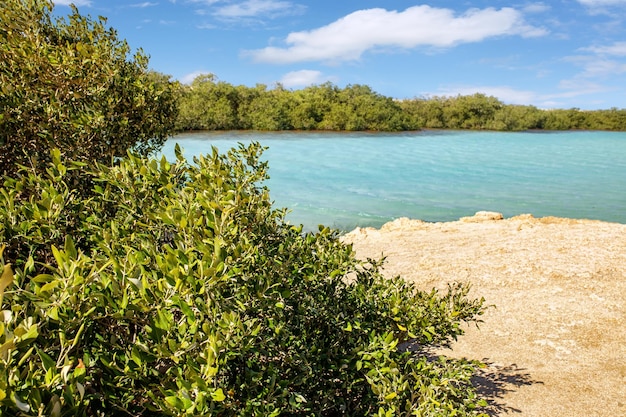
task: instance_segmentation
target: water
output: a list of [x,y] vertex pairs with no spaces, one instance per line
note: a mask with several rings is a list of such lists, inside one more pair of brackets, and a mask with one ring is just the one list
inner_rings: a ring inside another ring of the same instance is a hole
[[223,151],[242,143],[257,141],[270,148],[263,154],[270,166],[268,186],[276,207],[288,207],[291,211],[287,218],[292,224],[303,224],[307,230],[316,230],[318,223],[349,231],[357,226],[379,226],[395,218],[406,217],[435,222],[456,220],[481,210],[498,211],[508,217],[528,212],[537,217],[548,216],[595,219],[622,223],[626,220],[626,132],[531,132],[515,133],[448,131],[425,131],[404,133],[343,133],[209,132],[182,134],[168,141],[162,152],[172,159],[174,144],[178,141],[189,160],[194,155],[210,152],[212,145]]

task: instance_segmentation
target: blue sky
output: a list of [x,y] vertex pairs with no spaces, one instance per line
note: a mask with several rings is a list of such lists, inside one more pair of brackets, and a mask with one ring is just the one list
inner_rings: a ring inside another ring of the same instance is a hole
[[150,57],[150,67],[187,83],[198,73],[212,73],[225,82],[250,86],[260,83],[272,86],[279,82],[289,89],[296,89],[329,81],[342,87],[348,84],[366,84],[381,94],[399,99],[406,98],[481,93],[495,96],[509,104],[531,104],[541,108],[569,108],[594,109],[626,106],[626,0],[520,1],[432,1],[250,0],[55,0],[55,14],[67,14],[69,3],[75,3],[82,14],[108,17],[108,23],[134,48],[142,47]]

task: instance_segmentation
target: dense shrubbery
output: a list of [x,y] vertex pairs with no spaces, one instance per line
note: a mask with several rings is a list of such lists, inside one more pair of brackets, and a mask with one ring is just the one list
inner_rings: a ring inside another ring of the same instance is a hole
[[[0,414],[21,416],[104,415],[476,415],[483,401],[478,400],[469,378],[477,365],[466,361],[429,358],[422,348],[432,344],[445,344],[462,333],[461,323],[476,321],[483,310],[482,300],[468,300],[466,286],[453,284],[445,294],[418,291],[400,278],[383,279],[379,261],[357,262],[350,247],[341,243],[336,232],[324,228],[312,235],[285,223],[283,211],[272,208],[268,190],[261,186],[267,174],[258,143],[220,156],[216,151],[189,164],[177,151],[177,162],[149,160],[139,156],[159,147],[172,125],[176,94],[166,77],[146,71],[146,59],[141,53],[129,62],[127,45],[117,40],[115,32],[74,12],[66,23],[50,21],[51,2],[42,0],[6,0],[0,10],[0,166],[5,173],[0,189]],[[211,128],[236,128],[240,122],[249,128],[405,129],[408,125],[397,104],[360,85],[339,90],[329,85],[306,90],[320,99],[279,89],[231,90],[210,80],[198,81],[197,91],[224,89],[215,104],[181,109],[182,120],[214,123]],[[413,353],[399,347],[399,343],[411,340],[420,347]],[[250,97],[233,107],[233,98]]]
[[419,128],[402,110],[398,102],[374,92],[367,86],[353,85],[341,89],[329,83],[294,91],[284,89],[281,85],[269,90],[266,85],[258,85],[253,88],[242,86],[234,86],[228,83],[219,81],[211,74],[198,76],[189,86],[181,86],[180,113],[177,124],[177,130],[225,130],[234,129],[267,130],[353,130],[392,131],[413,130]]
[[217,80],[215,76],[209,74],[200,76],[189,86],[181,86],[180,114],[176,126],[178,130],[229,130],[233,129],[270,130],[343,130],[402,131],[422,128],[443,129],[481,129],[505,131],[516,131],[536,129],[555,130],[583,129],[594,130],[626,130],[626,110],[612,109],[608,110],[584,111],[578,109],[556,110],[541,110],[533,106],[507,105],[496,98],[480,94],[452,97],[441,97],[396,101],[373,92],[370,87],[362,85],[351,85],[341,89],[329,83],[297,90],[286,90],[281,85],[269,90],[264,84],[254,87],[236,86]]
[[[411,353],[397,347],[399,343],[413,338],[420,346],[449,342],[462,332],[460,323],[475,321],[483,309],[481,300],[468,300],[466,286],[451,286],[447,294],[421,292],[400,278],[383,279],[377,262],[357,262],[350,247],[340,243],[337,233],[324,228],[310,235],[284,222],[284,212],[272,208],[267,189],[260,186],[266,175],[266,164],[259,161],[258,144],[222,155],[215,152],[189,164],[179,155],[177,162],[147,160],[131,155],[112,168],[99,164],[87,169],[84,163],[63,160],[56,150],[49,167],[41,173],[26,168],[17,179],[6,178],[0,192],[0,267],[5,268],[0,283],[0,413],[4,415],[386,415],[475,415],[479,404],[470,381],[475,365],[462,360],[430,359],[421,350]],[[94,195],[81,199],[66,181],[73,170],[79,170],[95,184]]]
[[65,19],[55,19],[51,16],[52,2],[48,0],[2,0],[0,8],[0,174],[16,174],[19,164],[32,163],[34,157],[44,165],[52,148],[60,148],[65,156],[78,160],[88,161],[96,159],[104,162],[126,155],[128,148],[133,148],[142,155],[146,155],[160,147],[172,131],[177,110],[175,86],[165,76],[147,71],[148,58],[140,51],[130,58],[130,49],[125,41],[119,40],[114,30],[106,28],[104,19],[94,21],[79,14],[76,9]]
[[415,122],[424,128],[467,129],[483,129],[505,131],[516,131],[536,129],[555,130],[626,130],[626,109],[619,110],[615,108],[608,110],[585,111],[578,109],[565,109],[541,110],[533,106],[515,105],[506,105],[494,97],[487,96],[483,94],[476,94],[469,96],[445,97],[435,97],[427,99],[419,99],[403,101],[402,106]]

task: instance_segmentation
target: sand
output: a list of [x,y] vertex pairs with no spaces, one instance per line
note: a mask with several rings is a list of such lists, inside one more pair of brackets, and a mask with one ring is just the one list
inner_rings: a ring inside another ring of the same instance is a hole
[[390,276],[401,275],[423,289],[437,288],[444,289],[450,281],[469,282],[472,286],[471,296],[485,298],[487,304],[496,306],[487,310],[478,329],[473,325],[448,349],[438,349],[441,355],[482,360],[487,365],[474,380],[480,392],[489,402],[488,414],[494,416],[517,415],[526,417],[575,416],[626,416],[626,225],[606,222],[523,215],[505,219],[499,213],[479,212],[475,216],[444,223],[430,223],[402,218],[386,224],[381,229],[359,228],[345,235],[344,241],[352,243],[359,258],[387,258],[384,273]]

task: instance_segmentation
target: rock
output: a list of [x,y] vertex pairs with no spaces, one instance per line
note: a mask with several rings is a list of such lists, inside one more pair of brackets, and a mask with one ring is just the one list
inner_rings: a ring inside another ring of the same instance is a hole
[[381,232],[387,232],[397,230],[411,230],[417,228],[425,223],[424,221],[416,219],[411,219],[404,217],[398,218],[392,221],[385,224],[380,228]]
[[488,221],[501,220],[504,218],[502,213],[486,211],[478,211],[474,216],[468,217],[462,217],[459,221],[469,223],[474,222],[483,222]]

